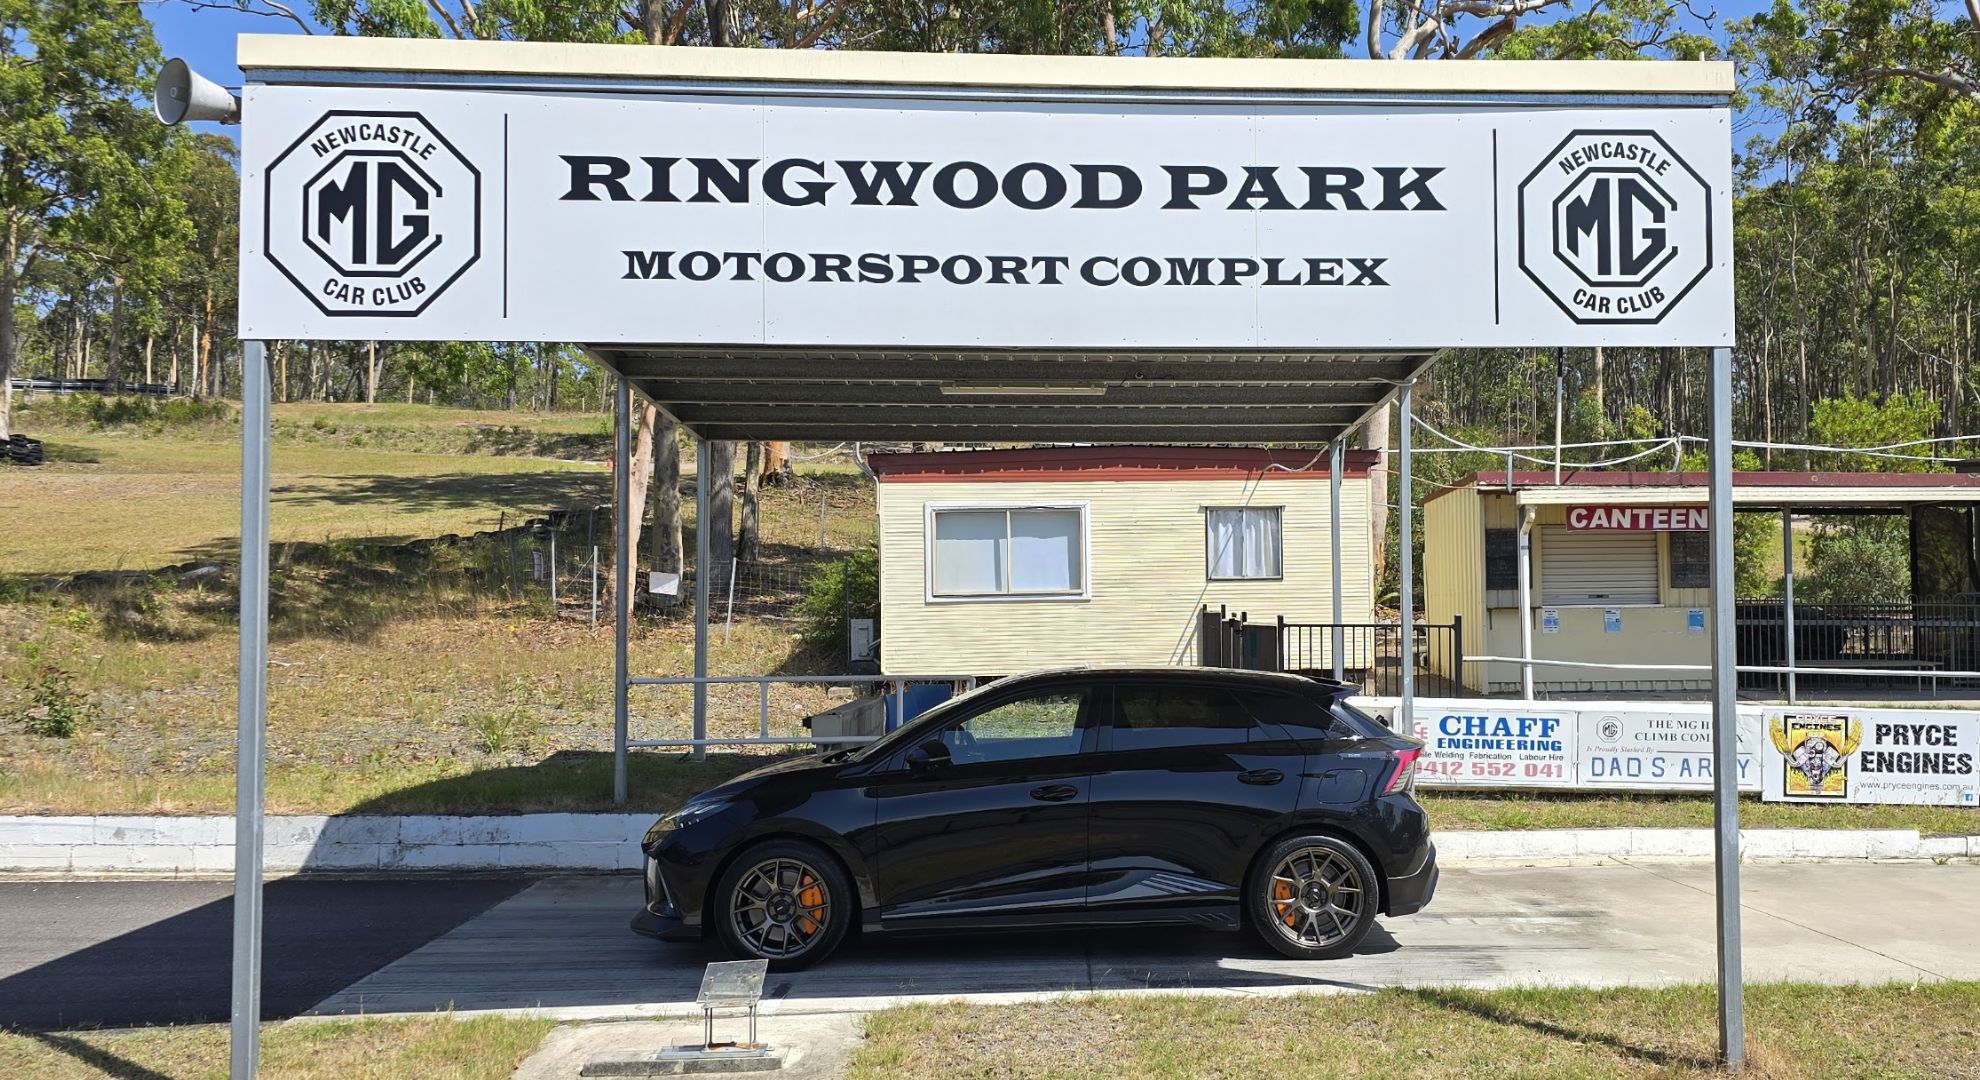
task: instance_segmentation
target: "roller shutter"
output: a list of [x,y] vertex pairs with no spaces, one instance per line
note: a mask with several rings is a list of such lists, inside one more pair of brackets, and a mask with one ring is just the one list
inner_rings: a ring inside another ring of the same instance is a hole
[[1541,527],[1540,567],[1542,604],[1552,606],[1656,605],[1659,601],[1657,533],[1624,531],[1571,531],[1561,526]]

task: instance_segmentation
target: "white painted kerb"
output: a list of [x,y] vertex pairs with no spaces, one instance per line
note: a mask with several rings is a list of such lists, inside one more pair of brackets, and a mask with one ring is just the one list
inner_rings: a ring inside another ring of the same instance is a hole
[[[530,871],[543,870],[626,871],[640,868],[638,842],[655,818],[653,813],[628,814],[541,814],[498,816],[279,816],[266,819],[266,866],[272,872]],[[78,817],[0,816],[0,872],[79,873],[203,873],[230,870],[233,864],[233,818],[117,816]],[[1433,834],[1441,862],[1582,862],[1621,859],[1707,859],[1712,855],[1709,829],[1586,829],[1518,831],[1441,831]],[[1742,832],[1741,857],[1755,860],[1980,858],[1980,836],[1924,837],[1912,830],[1773,829]]]

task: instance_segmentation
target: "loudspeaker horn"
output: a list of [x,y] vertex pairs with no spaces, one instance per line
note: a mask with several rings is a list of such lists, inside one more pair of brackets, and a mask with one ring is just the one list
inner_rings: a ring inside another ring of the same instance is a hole
[[176,125],[186,120],[215,121],[225,124],[237,124],[240,119],[240,101],[226,89],[195,72],[181,58],[172,58],[165,63],[157,79],[154,106],[156,117],[166,125]]

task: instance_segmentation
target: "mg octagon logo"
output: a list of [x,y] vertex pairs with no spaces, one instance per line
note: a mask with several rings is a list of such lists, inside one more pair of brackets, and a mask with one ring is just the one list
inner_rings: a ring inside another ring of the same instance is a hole
[[407,317],[418,315],[480,257],[481,173],[419,113],[334,111],[326,113],[271,162],[265,174],[264,249],[269,260],[327,316]]
[[1582,324],[1657,324],[1709,273],[1712,265],[1712,193],[1709,185],[1656,132],[1579,130],[1570,134],[1521,182],[1518,191],[1520,269],[1574,322]]

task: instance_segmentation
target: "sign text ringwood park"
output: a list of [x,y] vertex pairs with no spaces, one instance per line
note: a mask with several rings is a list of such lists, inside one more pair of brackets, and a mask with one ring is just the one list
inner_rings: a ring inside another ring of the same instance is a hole
[[1315,104],[1309,111],[1273,106],[896,100],[660,94],[607,95],[253,85],[247,90],[241,336],[252,338],[519,340],[885,347],[1294,349],[1591,344],[1726,345],[1732,340],[1728,125],[1724,108],[1552,108]]

